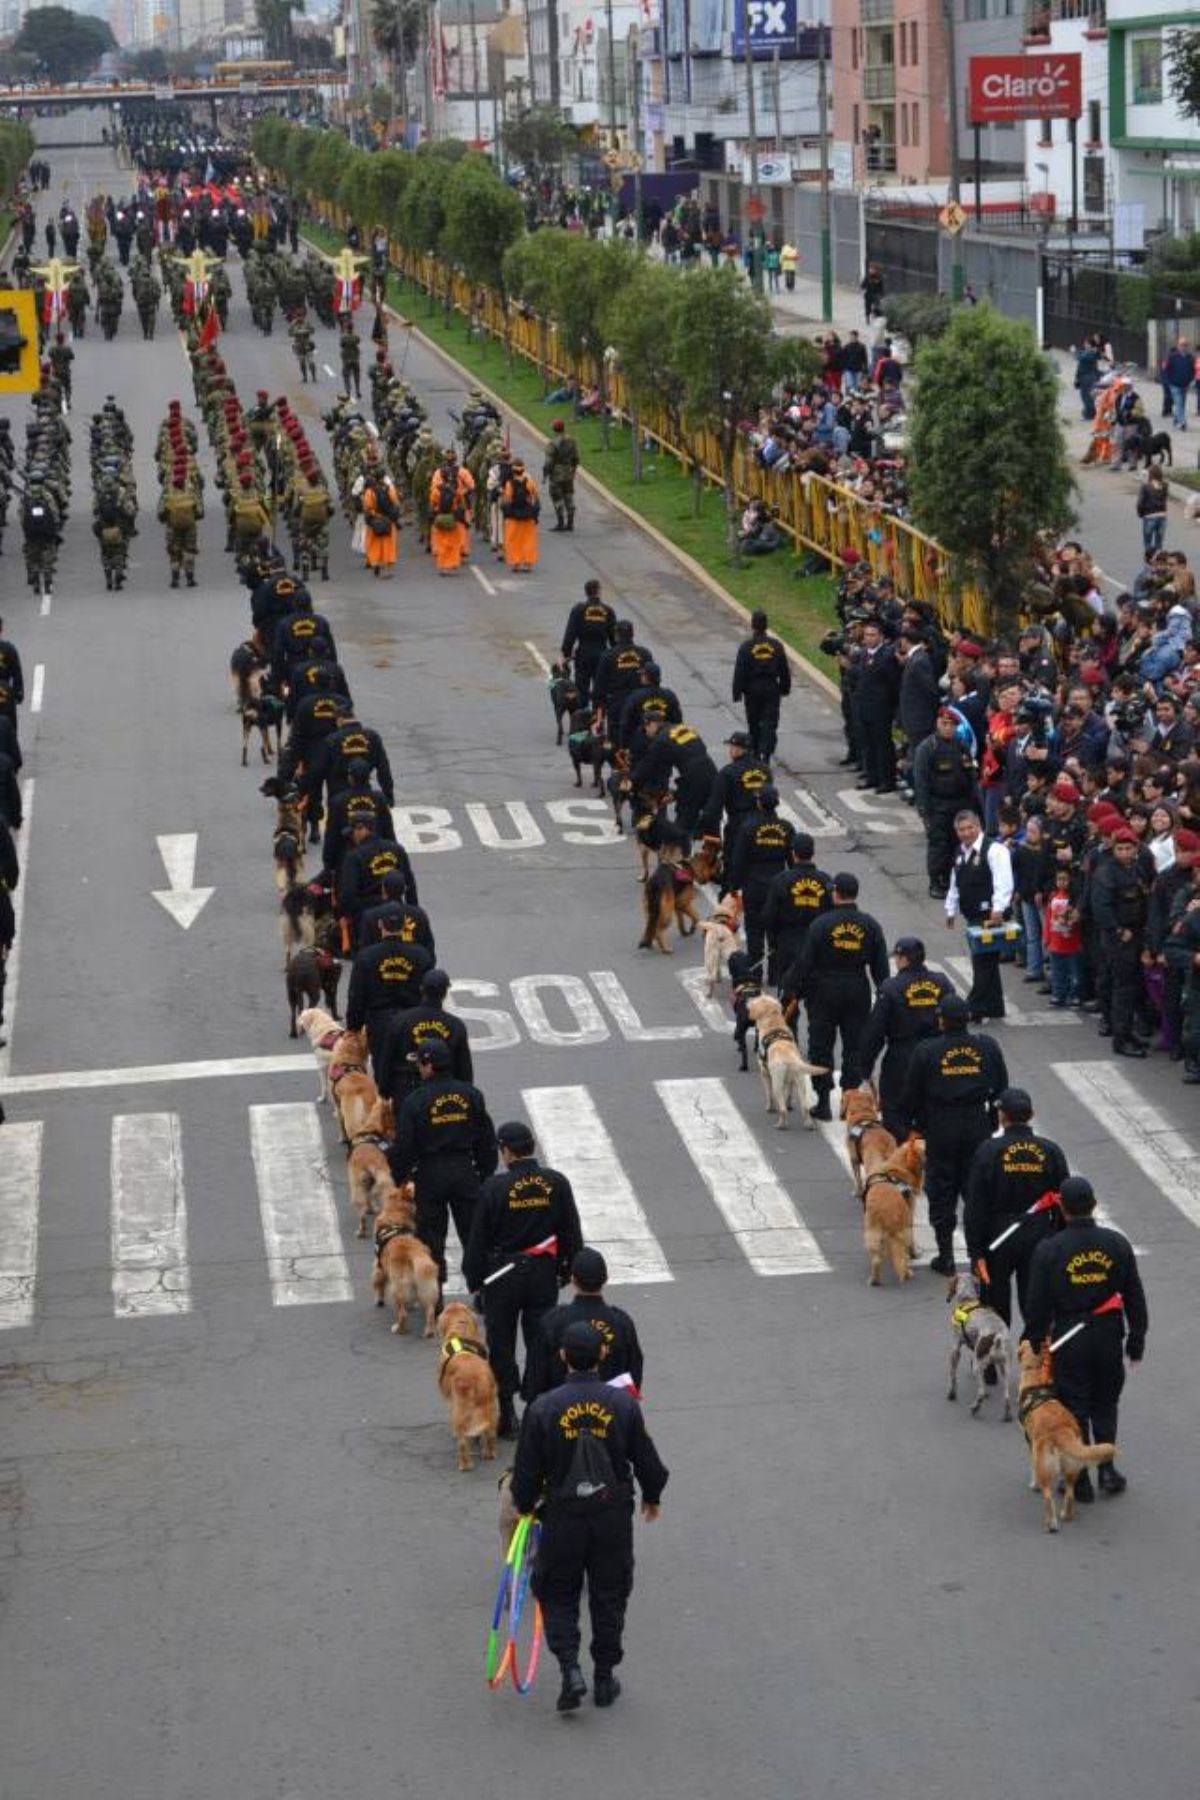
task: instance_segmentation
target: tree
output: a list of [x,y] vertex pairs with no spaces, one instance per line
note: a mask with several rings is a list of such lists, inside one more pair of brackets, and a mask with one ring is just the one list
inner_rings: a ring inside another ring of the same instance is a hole
[[738,507],[735,483],[735,452],[743,421],[756,418],[774,386],[798,353],[787,342],[773,339],[771,309],[766,297],[746,285],[734,270],[726,266],[689,272],[681,281],[681,297],[673,318],[672,357],[684,380],[686,414],[693,429],[707,428],[717,438],[721,459],[730,561],[738,561]]
[[374,46],[388,57],[392,71],[392,91],[394,112],[407,118],[407,102],[405,88],[405,73],[407,68],[415,63],[421,40],[422,30],[428,10],[428,0],[372,0],[370,15],[370,34]]
[[269,60],[291,60],[293,55],[292,13],[305,11],[305,0],[255,0],[256,19],[264,40],[265,57]]
[[152,47],[133,51],[124,60],[124,65],[127,72],[131,77],[156,82],[165,82],[169,76],[169,66],[165,51],[158,47]]
[[1057,376],[1026,323],[1001,317],[987,302],[957,312],[945,334],[922,347],[915,360],[915,398],[911,405],[909,486],[915,523],[946,546],[963,577],[977,579],[992,604],[996,632],[1015,638],[1022,585],[1038,533],[1063,530],[1071,523],[1073,482],[1057,408]]
[[352,149],[340,167],[336,197],[338,205],[365,231],[374,223],[370,188],[370,167],[374,159],[371,152]]
[[105,54],[119,47],[107,22],[58,6],[48,6],[29,11],[12,46],[15,54],[33,56],[41,72],[54,81],[77,80],[93,71]]
[[604,449],[609,448],[608,379],[608,319],[615,295],[625,288],[637,259],[637,252],[622,239],[595,240],[578,233],[552,231],[552,237],[559,242],[560,266],[557,279],[555,314],[564,348],[575,363],[577,378],[582,386],[590,362],[598,388]]
[[607,323],[634,411],[634,479],[641,479],[639,414],[644,409],[660,405],[667,415],[671,437],[681,444],[685,438],[684,418],[685,384],[682,371],[672,357],[675,315],[684,289],[680,270],[644,259],[637,262],[625,287],[613,297]]
[[410,152],[399,149],[387,149],[370,156],[367,174],[367,189],[369,198],[370,224],[382,226],[389,236],[395,235],[400,203],[414,167],[414,159]]
[[547,107],[531,109],[504,125],[504,146],[506,161],[523,165],[526,176],[535,181],[541,170],[559,168],[566,150],[577,142],[577,134],[556,112]]
[[514,190],[500,180],[486,159],[473,155],[462,159],[452,170],[444,192],[444,222],[439,247],[448,258],[462,267],[471,282],[489,285],[504,297],[504,256],[524,229],[523,205]]
[[1168,38],[1167,59],[1169,87],[1176,104],[1184,115],[1200,122],[1200,29],[1174,31]]
[[549,390],[549,324],[556,312],[559,278],[562,266],[560,247],[562,234],[553,230],[540,230],[518,237],[505,254],[503,268],[506,289],[537,316],[539,328],[540,373]]

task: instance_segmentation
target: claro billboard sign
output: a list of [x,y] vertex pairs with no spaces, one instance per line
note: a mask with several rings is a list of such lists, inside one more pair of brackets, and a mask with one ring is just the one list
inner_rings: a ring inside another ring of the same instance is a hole
[[1077,119],[1082,113],[1081,55],[1077,53],[1059,54],[1046,53],[1024,56],[979,56],[969,59],[969,122],[974,125],[1015,122],[1028,119]]

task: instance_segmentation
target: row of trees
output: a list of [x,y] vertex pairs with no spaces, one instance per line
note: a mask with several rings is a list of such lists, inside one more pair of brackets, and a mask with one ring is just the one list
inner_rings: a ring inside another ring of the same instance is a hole
[[14,120],[1,120],[0,125],[0,194],[8,195],[15,192],[18,182],[34,152],[34,137],[29,127]]
[[68,7],[52,5],[31,9],[25,16],[10,48],[13,64],[24,65],[22,72],[28,77],[53,81],[77,80],[93,72],[105,54],[117,49],[117,42],[107,22],[89,14],[72,12]]

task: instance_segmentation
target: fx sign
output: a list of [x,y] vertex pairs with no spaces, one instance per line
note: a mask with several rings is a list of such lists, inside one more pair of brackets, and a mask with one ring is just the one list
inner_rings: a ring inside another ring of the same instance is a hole
[[969,119],[972,124],[1007,123],[1036,118],[1078,119],[1082,112],[1081,54],[1077,53],[1055,54],[1046,53],[1024,56],[980,56],[969,59]]
[[745,34],[748,28],[751,51],[769,53],[777,49],[786,54],[794,52],[798,33],[797,0],[741,0],[735,9],[733,40],[733,52],[739,56],[745,52]]

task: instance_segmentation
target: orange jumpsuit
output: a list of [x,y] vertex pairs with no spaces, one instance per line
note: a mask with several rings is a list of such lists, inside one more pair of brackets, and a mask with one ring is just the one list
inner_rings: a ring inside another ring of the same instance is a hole
[[[449,505],[442,489],[449,485],[440,469],[435,472],[430,483],[429,500],[431,510],[430,547],[439,573],[456,571],[470,552],[470,530],[467,521],[475,482],[467,470],[459,468],[456,472],[453,497]],[[441,514],[456,514],[452,525],[440,528],[436,521]]]
[[[538,523],[535,517],[513,518],[505,510],[503,528],[504,562],[512,569],[534,569],[538,560]],[[525,484],[528,504],[536,507],[539,499],[539,491],[533,479],[527,472],[519,477],[510,478],[502,492],[502,509],[511,506],[514,495],[514,479]]]
[[[396,564],[398,547],[398,528],[393,520],[387,534],[378,535],[367,525],[364,550],[367,566],[373,568],[391,568]],[[397,512],[399,507],[398,495],[394,486],[389,479],[385,478],[377,482],[372,481],[363,489],[362,500],[364,514],[378,514],[380,495],[386,494]]]

